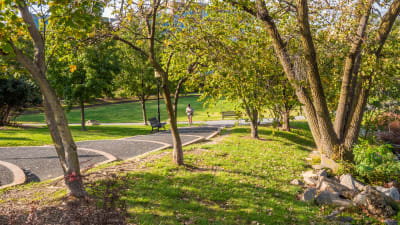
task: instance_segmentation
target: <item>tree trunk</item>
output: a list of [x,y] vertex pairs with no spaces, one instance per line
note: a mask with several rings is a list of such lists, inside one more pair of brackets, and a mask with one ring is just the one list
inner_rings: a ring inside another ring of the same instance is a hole
[[26,24],[34,46],[34,60],[27,56],[18,48],[14,44],[11,39],[10,42],[15,54],[16,60],[28,70],[39,86],[44,99],[46,120],[57,153],[63,170],[68,193],[77,197],[82,197],[87,195],[82,182],[78,157],[77,148],[73,140],[72,136],[65,113],[54,91],[46,77],[46,68],[45,47],[44,40],[36,26],[25,2],[21,2],[18,6],[22,18]]
[[84,101],[82,100],[80,100],[80,104],[81,118],[81,130],[83,131],[87,131],[85,124],[85,110]]
[[[259,139],[258,130],[258,111],[255,109],[250,109],[250,108],[246,106],[246,113],[250,120],[251,136],[253,138]],[[244,99],[243,101],[245,102]]]
[[146,106],[145,102],[147,101],[143,98],[139,101],[141,102],[142,110],[144,125],[148,125],[147,120]]
[[258,139],[259,138],[258,129],[258,112],[257,110],[253,110],[252,115],[253,113],[253,115],[251,119],[251,137],[254,138]]
[[[360,67],[361,61],[361,47],[363,40],[365,36],[365,32],[368,22],[369,17],[374,0],[369,0],[368,4],[360,9],[366,10],[365,11],[360,18],[360,19],[357,31],[352,43],[350,50],[346,58],[344,67],[343,72],[342,82],[338,105],[336,113],[334,128],[340,142],[342,142],[344,138],[345,126],[347,120],[349,120],[349,105],[351,105],[351,100],[355,97],[354,94],[355,84],[358,72]],[[363,4],[362,1],[359,3]]]
[[282,130],[286,131],[290,131],[290,110],[286,108],[284,112],[283,113],[283,123]]
[[162,78],[162,84],[163,96],[166,106],[169,119],[170,126],[173,139],[173,162],[178,165],[182,165],[184,164],[184,160],[182,146],[181,139],[179,133],[179,131],[177,125],[177,121],[175,115],[175,111],[174,111],[170,96],[170,91],[168,85],[167,86],[168,81],[163,75]]

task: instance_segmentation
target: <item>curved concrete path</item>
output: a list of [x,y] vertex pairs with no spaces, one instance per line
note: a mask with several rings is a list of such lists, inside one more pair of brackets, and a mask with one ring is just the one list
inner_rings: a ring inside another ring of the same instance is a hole
[[[34,182],[46,180],[59,177],[63,175],[54,146],[31,146],[27,147],[0,147],[0,188],[11,186],[27,182]],[[118,159],[123,160],[128,160],[150,152],[172,147],[172,137],[170,131],[166,131],[147,135],[141,135],[114,140],[100,140],[76,142],[78,148],[78,152],[80,163],[82,169],[101,164],[110,162]],[[203,126],[201,127],[191,127],[179,128],[181,139],[184,146],[193,143],[209,138],[219,133],[221,127],[217,126]]]

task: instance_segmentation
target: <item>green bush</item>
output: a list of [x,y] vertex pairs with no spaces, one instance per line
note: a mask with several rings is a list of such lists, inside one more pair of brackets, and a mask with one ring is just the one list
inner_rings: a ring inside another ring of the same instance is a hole
[[374,146],[370,145],[366,142],[356,145],[353,150],[355,165],[358,175],[366,179],[371,182],[384,182],[388,181],[395,180],[399,181],[400,177],[400,161],[396,159],[396,158],[391,149],[391,145],[386,145]]

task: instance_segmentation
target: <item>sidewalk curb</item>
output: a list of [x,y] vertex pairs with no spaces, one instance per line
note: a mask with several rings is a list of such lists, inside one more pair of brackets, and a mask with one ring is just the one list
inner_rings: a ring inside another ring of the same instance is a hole
[[1,189],[17,185],[25,183],[26,179],[26,176],[24,172],[21,168],[16,165],[4,161],[0,161],[0,165],[4,166],[5,167],[11,171],[13,175],[13,182],[9,184],[1,186],[0,185],[0,189]]

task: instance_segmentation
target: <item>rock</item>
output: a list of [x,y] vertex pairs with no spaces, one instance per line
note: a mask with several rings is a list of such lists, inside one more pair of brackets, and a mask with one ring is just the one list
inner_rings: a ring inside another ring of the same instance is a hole
[[328,174],[327,173],[325,169],[320,170],[317,174],[319,177],[324,176],[322,177],[327,177]]
[[357,190],[357,188],[354,181],[355,181],[353,177],[349,174],[345,174],[340,177],[340,184],[347,187],[348,189],[353,190]]
[[309,202],[314,200],[315,198],[316,192],[316,188],[307,188],[301,196],[301,200],[304,201],[305,201]]
[[364,191],[366,186],[360,182],[356,180],[354,180],[354,183],[358,191]]
[[400,199],[400,195],[398,189],[396,187],[386,188],[379,186],[375,186],[375,189],[380,192],[381,192],[387,196],[393,199],[394,200],[399,201]]
[[323,191],[317,195],[316,200],[317,204],[322,205],[333,205],[344,206],[348,206],[352,205],[352,202],[349,200],[344,199],[340,198],[340,196],[338,192]]
[[88,120],[87,122],[86,120],[86,125],[90,126],[99,125],[100,125],[100,122],[96,120]]
[[295,179],[291,181],[290,184],[294,185],[303,186],[304,184],[301,180],[297,179]]
[[353,190],[345,190],[341,192],[340,195],[345,198],[348,199],[352,200],[358,193],[357,191]]
[[366,206],[367,203],[366,196],[365,192],[361,192],[363,193],[360,193],[353,198],[353,202],[358,206]]
[[341,216],[337,218],[337,220],[343,223],[349,223],[353,221],[354,219],[352,217],[348,216]]
[[328,191],[342,193],[343,191],[347,191],[349,190],[347,187],[340,184],[331,179],[324,177],[320,177],[319,181],[318,182],[317,187],[319,190],[320,191]]
[[308,170],[310,171],[306,171],[302,173],[303,178],[310,177],[308,178],[318,179],[318,175],[316,173],[315,174],[313,170]]
[[318,181],[316,179],[309,177],[304,177],[304,181],[306,184],[314,186],[318,184],[317,183]]
[[365,203],[364,207],[368,212],[370,214],[376,216],[387,218],[392,216],[396,214],[396,212],[392,207],[391,205],[393,201],[391,198],[380,192],[370,186],[367,186],[365,192],[361,192],[365,194],[366,201],[366,205]]
[[384,222],[384,224],[389,225],[398,225],[397,221],[392,219],[385,219]]

